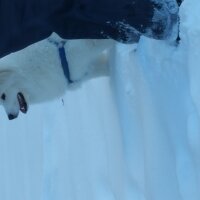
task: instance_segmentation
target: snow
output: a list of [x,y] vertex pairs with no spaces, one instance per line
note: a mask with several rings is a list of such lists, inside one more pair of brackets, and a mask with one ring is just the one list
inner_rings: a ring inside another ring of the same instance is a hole
[[142,37],[135,52],[135,46],[118,44],[113,52],[110,60],[111,72],[111,77],[94,79],[85,83],[75,91],[68,91],[64,97],[53,102],[32,106],[27,115],[22,115],[16,120],[9,122],[2,108],[0,111],[1,115],[0,126],[0,199],[9,200],[134,200],[200,200],[199,188],[200,184],[200,80],[200,52],[199,48],[200,40],[200,25],[198,27],[200,4],[197,0],[185,0],[182,5],[180,11],[181,22],[180,26],[182,39],[179,46],[162,41],[157,41]]

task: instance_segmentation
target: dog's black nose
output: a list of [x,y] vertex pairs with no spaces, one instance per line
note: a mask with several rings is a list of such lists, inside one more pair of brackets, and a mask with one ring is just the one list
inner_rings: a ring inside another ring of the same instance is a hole
[[17,115],[9,114],[8,115],[9,120],[13,120],[13,119],[17,118]]

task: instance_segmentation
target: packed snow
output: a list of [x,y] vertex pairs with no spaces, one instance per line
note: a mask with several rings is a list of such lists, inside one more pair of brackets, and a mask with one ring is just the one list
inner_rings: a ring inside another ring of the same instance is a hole
[[104,77],[88,81],[74,91],[67,91],[65,96],[52,102],[31,106],[28,115],[22,115],[14,121],[8,121],[3,109],[0,110],[1,115],[0,126],[0,199],[5,200],[200,200],[200,77],[200,27],[198,23],[200,19],[200,2],[196,0],[184,0],[180,10],[180,32],[181,40],[179,45],[163,41],[158,41],[142,37],[137,45],[129,45],[117,44],[110,57],[110,78]]

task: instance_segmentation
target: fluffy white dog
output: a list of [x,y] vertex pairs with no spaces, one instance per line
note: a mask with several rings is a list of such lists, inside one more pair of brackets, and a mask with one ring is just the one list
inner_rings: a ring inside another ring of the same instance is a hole
[[53,35],[50,38],[32,45],[20,51],[11,54],[1,59],[0,60],[0,102],[4,107],[9,119],[13,119],[17,117],[20,111],[26,113],[30,104],[52,100],[63,95],[67,89],[72,89],[74,84],[77,84],[88,79],[103,75],[108,75],[108,50],[114,46],[114,41],[110,40],[68,40],[64,46],[68,63],[70,78],[74,83],[69,84],[69,81],[64,74],[58,49],[62,39],[57,36]]

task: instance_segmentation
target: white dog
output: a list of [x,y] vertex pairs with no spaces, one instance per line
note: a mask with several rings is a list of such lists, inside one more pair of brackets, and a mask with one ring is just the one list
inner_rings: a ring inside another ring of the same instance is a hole
[[108,75],[108,50],[114,46],[114,41],[110,40],[68,40],[64,46],[69,67],[70,79],[74,82],[69,85],[69,81],[64,74],[58,49],[61,40],[58,36],[52,35],[50,38],[32,45],[20,51],[11,54],[1,59],[0,60],[0,102],[4,107],[9,119],[13,119],[17,117],[20,111],[26,113],[30,104],[42,102],[51,100],[61,96],[65,93],[66,89],[74,88],[73,85],[94,77],[104,75]]

